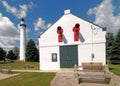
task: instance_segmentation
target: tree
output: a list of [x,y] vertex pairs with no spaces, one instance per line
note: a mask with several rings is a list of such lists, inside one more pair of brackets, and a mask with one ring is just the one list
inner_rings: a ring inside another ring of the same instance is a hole
[[39,54],[38,49],[37,49],[35,44],[33,40],[31,38],[28,42],[27,46],[26,47],[26,60],[29,61],[39,61]]
[[18,47],[14,47],[13,50],[14,54],[17,56],[17,60],[19,57],[19,48]]
[[106,55],[107,59],[110,59],[111,58],[111,54],[112,46],[114,40],[113,33],[108,32],[106,36]]
[[118,33],[115,38],[113,42],[111,53],[111,59],[115,59],[120,61],[120,31],[119,29]]
[[6,53],[6,51],[2,48],[0,46],[0,61],[3,60],[5,61]]
[[13,51],[11,50],[9,50],[7,55],[6,58],[12,60],[16,60],[17,58],[17,57]]

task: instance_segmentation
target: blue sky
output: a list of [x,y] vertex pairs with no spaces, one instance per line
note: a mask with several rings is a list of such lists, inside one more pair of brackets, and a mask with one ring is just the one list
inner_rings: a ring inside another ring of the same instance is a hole
[[73,0],[69,1],[63,0],[40,0],[0,0],[0,46],[6,49],[10,49],[14,47],[14,46],[18,46],[19,48],[19,35],[18,24],[20,23],[20,19],[25,17],[25,21],[27,25],[27,39],[33,39],[37,44],[38,40],[38,35],[48,28],[49,26],[53,24],[64,14],[64,10],[69,9],[71,10],[71,13],[89,21],[99,25],[103,27],[107,27],[109,32],[113,32],[115,35],[120,27],[120,0]]

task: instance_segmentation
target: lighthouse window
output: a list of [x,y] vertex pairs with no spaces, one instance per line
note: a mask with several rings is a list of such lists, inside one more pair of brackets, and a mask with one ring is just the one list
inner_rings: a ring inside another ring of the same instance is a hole
[[52,53],[52,62],[57,62],[57,53]]

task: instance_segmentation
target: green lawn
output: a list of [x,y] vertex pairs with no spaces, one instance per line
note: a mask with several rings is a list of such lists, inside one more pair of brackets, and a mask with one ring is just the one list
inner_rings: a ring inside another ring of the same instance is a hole
[[25,65],[29,64],[30,65],[34,65],[34,68],[30,68],[28,69],[33,69],[38,70],[39,68],[39,62],[22,62],[18,61],[14,61],[12,62],[0,63],[0,67],[5,66],[11,66],[13,70],[14,69],[18,69],[21,70],[25,69],[25,67],[24,69]]
[[[0,86],[50,86],[50,83],[55,76],[56,73],[19,73],[19,75],[12,77],[2,80],[0,80]],[[24,67],[24,66],[29,64],[30,65],[34,65],[34,68],[30,68],[27,70],[31,69],[29,70],[39,70],[39,62],[27,62],[13,61],[14,62],[9,62],[3,63],[3,62],[1,63],[0,61],[0,67],[5,66],[11,66],[13,70],[14,69],[23,70],[25,69],[26,70]]]
[[14,77],[9,78],[4,80],[0,80],[0,86],[50,86],[50,83],[55,76],[55,73],[19,73],[21,74]]
[[109,67],[110,67],[110,71],[118,75],[120,75],[120,64],[110,64]]

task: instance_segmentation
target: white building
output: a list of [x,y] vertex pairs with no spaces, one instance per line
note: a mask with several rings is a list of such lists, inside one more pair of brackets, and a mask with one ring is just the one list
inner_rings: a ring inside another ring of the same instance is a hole
[[25,61],[26,57],[25,55],[26,41],[26,25],[24,19],[22,18],[18,28],[20,29],[20,61]]
[[[72,67],[76,64],[80,66],[81,66],[82,62],[100,62],[104,65],[106,62],[106,53],[105,44],[106,40],[105,37],[106,33],[106,29],[94,24],[87,21],[76,16],[71,13],[70,14],[70,10],[65,10],[63,16],[49,28],[39,37],[39,45],[40,63],[40,70],[59,70],[62,68],[74,68]],[[74,27],[74,31],[73,29]]]

